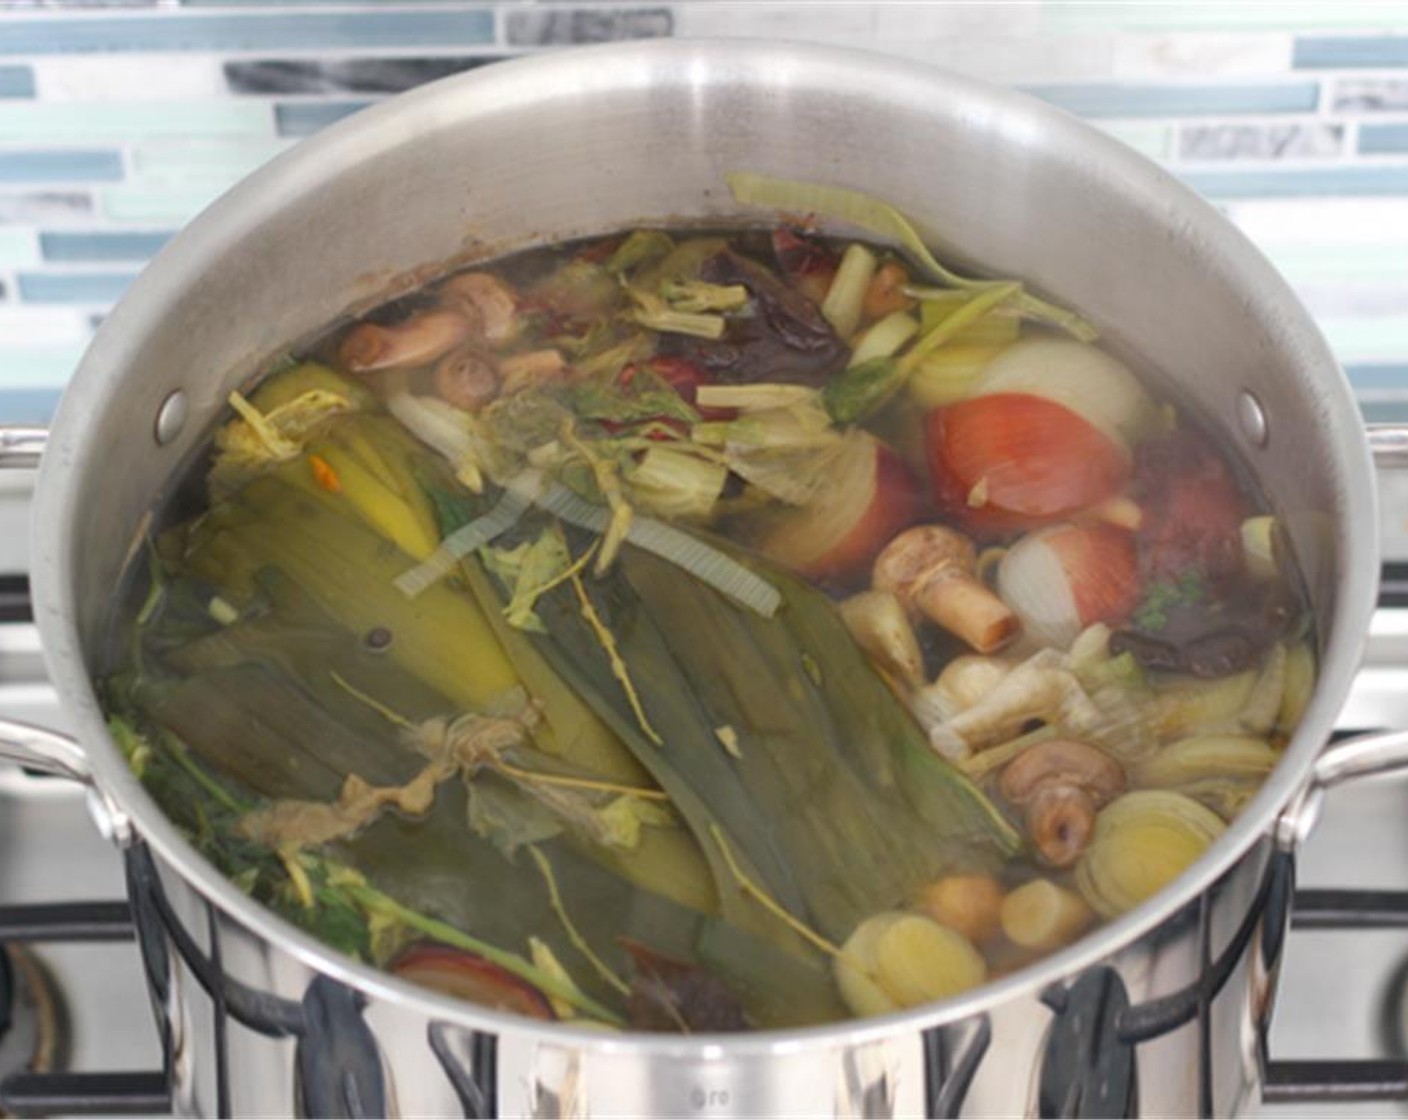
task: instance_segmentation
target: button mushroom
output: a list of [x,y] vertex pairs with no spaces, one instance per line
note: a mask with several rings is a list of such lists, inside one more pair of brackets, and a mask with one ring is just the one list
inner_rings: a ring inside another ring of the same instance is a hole
[[355,374],[428,365],[443,356],[466,339],[471,334],[471,324],[465,316],[453,310],[435,309],[421,312],[392,327],[363,321],[344,337],[339,350],[340,359],[344,367]]
[[493,345],[511,340],[517,331],[517,297],[510,287],[497,277],[481,272],[466,272],[446,279],[440,290],[441,299],[445,306],[453,308],[473,321],[483,339]]
[[478,350],[470,346],[457,349],[444,356],[436,366],[433,375],[434,388],[439,397],[453,406],[475,413],[496,398],[499,390],[499,377],[493,364]]
[[984,654],[1002,647],[1015,636],[1019,624],[1015,615],[996,595],[975,577],[976,551],[973,544],[965,535],[944,526],[930,525],[911,528],[893,538],[874,561],[873,582],[876,589],[894,592],[911,613],[924,615]]
[[1093,746],[1071,739],[1048,739],[1029,748],[1005,767],[998,784],[1000,792],[1011,804],[1025,808],[1026,828],[1042,863],[1062,869],[1074,865],[1089,844],[1094,829],[1097,810],[1126,789],[1125,773],[1119,763]]

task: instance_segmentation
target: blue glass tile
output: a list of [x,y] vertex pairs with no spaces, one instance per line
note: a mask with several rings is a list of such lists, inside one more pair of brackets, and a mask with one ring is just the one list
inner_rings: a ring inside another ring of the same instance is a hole
[[1338,37],[1300,38],[1295,43],[1293,65],[1298,68],[1391,68],[1408,66],[1408,36]]
[[1408,393],[1408,364],[1354,364],[1345,367],[1345,372],[1356,392],[1371,392],[1375,390],[1398,390]]
[[301,137],[310,135],[367,107],[371,103],[366,101],[347,102],[299,102],[280,103],[275,106],[277,131],[282,137]]
[[1408,401],[1389,402],[1385,401],[1364,401],[1359,404],[1365,421],[1369,423],[1394,424],[1408,423]]
[[123,176],[123,165],[121,153],[114,150],[50,150],[46,151],[0,151],[0,182],[13,183],[89,181],[99,180],[106,181],[120,180]]
[[1395,124],[1364,125],[1359,129],[1358,151],[1364,154],[1408,153],[1408,123],[1393,123]]
[[77,52],[294,50],[312,48],[344,48],[449,47],[490,43],[495,39],[494,15],[491,10],[443,11],[419,10],[253,13],[214,11],[178,14],[107,16],[77,16],[60,19],[29,19],[8,23],[0,40],[0,54],[61,54]]
[[0,97],[13,98],[32,98],[35,94],[35,86],[31,68],[24,66],[0,66]]
[[1309,169],[1299,168],[1185,172],[1181,176],[1186,183],[1208,196],[1217,198],[1282,197],[1329,195],[1363,196],[1408,194],[1408,166],[1368,166],[1361,164]]
[[1025,91],[1056,106],[1086,117],[1155,117],[1185,115],[1286,112],[1310,112],[1317,107],[1319,95],[1318,82],[1206,85],[1167,85],[1132,83],[1049,85],[1025,87]]
[[65,262],[145,261],[157,253],[173,235],[169,232],[81,231],[41,232],[40,244],[43,257],[48,261]]
[[20,423],[47,424],[51,421],[63,391],[57,389],[0,389],[0,423]]
[[108,303],[116,301],[135,277],[135,273],[64,273],[20,272],[17,277],[21,299],[33,303],[62,303],[73,304]]

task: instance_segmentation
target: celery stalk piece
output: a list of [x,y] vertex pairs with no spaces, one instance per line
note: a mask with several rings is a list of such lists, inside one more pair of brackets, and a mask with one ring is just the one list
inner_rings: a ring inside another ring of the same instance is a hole
[[840,338],[848,340],[855,332],[860,321],[865,292],[878,266],[878,260],[873,252],[862,244],[852,243],[845,251],[821,307],[822,313]]

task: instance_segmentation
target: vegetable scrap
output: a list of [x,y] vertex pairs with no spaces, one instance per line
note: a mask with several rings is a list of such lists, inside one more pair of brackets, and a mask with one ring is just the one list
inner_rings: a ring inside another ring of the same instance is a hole
[[534,1019],[663,1032],[764,1030],[873,1015],[943,1000],[1035,961],[1154,896],[1202,856],[1275,768],[1316,687],[1316,639],[1291,537],[1224,440],[1169,402],[1140,366],[1101,347],[1093,324],[1012,278],[956,272],[895,206],[848,188],[736,173],[728,181],[737,203],[767,215],[768,227],[707,231],[645,228],[521,252],[450,274],[327,334],[240,393],[134,559],[116,609],[104,700],[126,761],[200,853],[254,899],[341,951],[449,995]]

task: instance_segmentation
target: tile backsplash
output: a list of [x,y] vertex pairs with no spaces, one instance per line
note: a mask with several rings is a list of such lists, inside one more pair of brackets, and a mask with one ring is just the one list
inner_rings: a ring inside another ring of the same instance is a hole
[[390,94],[514,55],[586,42],[664,36],[778,37],[869,48],[1017,87],[1084,117],[1172,170],[1223,207],[1285,274],[1320,321],[1372,418],[1408,418],[1408,5],[1400,3],[916,3],[778,2],[610,3],[555,0],[491,3],[196,0],[91,0],[73,3],[0,0],[0,420],[45,420],[98,323],[144,264],[188,220],[233,183],[291,144]]

